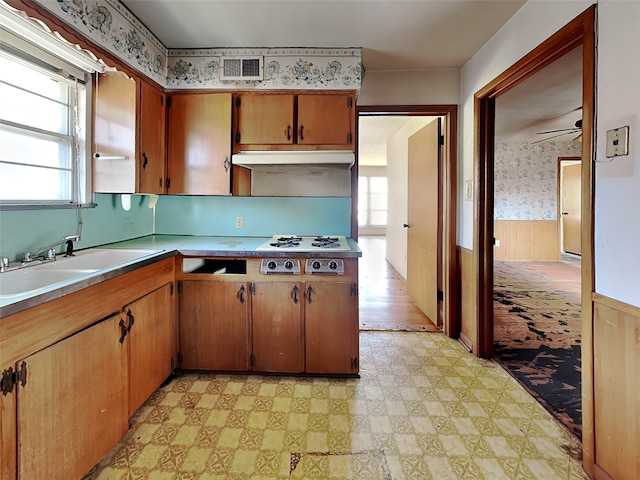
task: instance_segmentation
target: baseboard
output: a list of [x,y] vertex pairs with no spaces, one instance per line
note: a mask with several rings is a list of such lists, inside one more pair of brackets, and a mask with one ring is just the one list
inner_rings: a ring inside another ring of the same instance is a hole
[[595,474],[594,479],[597,480],[615,480],[607,474],[598,464],[594,464],[594,472]]
[[459,340],[463,345],[469,352],[473,353],[473,342],[462,332],[460,332]]

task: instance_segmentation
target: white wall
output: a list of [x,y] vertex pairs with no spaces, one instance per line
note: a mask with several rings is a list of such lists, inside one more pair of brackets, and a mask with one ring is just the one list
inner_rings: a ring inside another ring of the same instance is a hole
[[[640,44],[640,31],[638,24],[640,17],[640,1],[608,1],[598,3],[597,116],[597,124],[595,206],[595,251],[596,291],[604,295],[640,307],[640,202],[640,56],[637,49]],[[622,126],[630,126],[629,155],[615,158],[611,161],[605,157],[605,146],[606,130]]]
[[408,138],[427,124],[434,120],[434,117],[415,117],[387,142],[387,169],[389,185],[389,220],[387,228],[387,260],[405,280],[407,275],[407,230],[402,225],[408,221],[408,194],[407,190],[408,180]]
[[458,104],[460,89],[460,69],[433,69],[435,70],[411,71],[383,71],[365,72],[362,80],[361,89],[358,95],[357,106],[389,105],[429,105]]
[[[640,203],[640,59],[637,50],[640,40],[638,21],[640,17],[640,1],[600,0],[597,10],[597,69],[596,92],[597,102],[595,168],[595,250],[596,292],[636,306],[640,306],[640,211],[637,207]],[[561,1],[547,2],[530,0],[461,69],[461,131],[462,141],[459,177],[459,187],[473,177],[473,94],[590,6],[591,1]],[[605,130],[630,125],[631,136],[628,156],[617,158],[609,162],[605,157]],[[473,202],[460,201],[458,243],[464,247],[473,248]]]
[[460,130],[461,142],[458,176],[458,191],[462,193],[459,199],[458,224],[458,244],[469,249],[473,248],[473,201],[463,199],[464,181],[473,179],[474,131],[474,94],[541,43],[590,6],[594,2],[586,0],[565,1],[544,1],[530,0],[461,68],[461,90],[460,94],[461,112],[461,126]]

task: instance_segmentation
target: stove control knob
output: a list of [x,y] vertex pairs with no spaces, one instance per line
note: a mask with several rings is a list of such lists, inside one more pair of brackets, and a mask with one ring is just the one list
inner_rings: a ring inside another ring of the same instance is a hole
[[313,261],[312,266],[313,269],[315,270],[319,270],[321,266],[321,264],[320,262],[316,260],[317,261]]
[[293,262],[289,260],[287,260],[284,265],[287,270],[292,270],[293,268]]
[[268,269],[272,270],[276,270],[275,269],[277,265],[275,261],[271,260],[272,261],[269,261],[267,265]]
[[332,270],[336,270],[338,267],[338,265],[336,261],[330,261],[328,267]]

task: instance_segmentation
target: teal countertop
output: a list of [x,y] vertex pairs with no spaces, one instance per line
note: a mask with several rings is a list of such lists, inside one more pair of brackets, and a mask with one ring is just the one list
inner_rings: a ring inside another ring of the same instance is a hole
[[[0,295],[0,318],[7,316],[74,292],[152,263],[178,254],[195,257],[293,257],[336,258],[355,258],[363,256],[361,250],[353,240],[348,238],[350,250],[342,251],[329,250],[314,252],[274,251],[260,251],[256,249],[271,237],[193,236],[175,235],[152,235],[95,247],[78,252],[88,252],[94,249],[115,249],[119,248],[149,250],[149,254],[139,261],[129,261],[97,270],[74,278],[50,284],[36,289],[13,295]],[[0,272],[0,282],[9,280],[10,276]],[[36,268],[32,273],[37,274],[37,267],[25,267],[19,271],[27,272],[31,268]],[[57,263],[65,260],[56,260]]]
[[227,256],[250,257],[292,257],[347,258],[362,257],[362,251],[352,239],[348,239],[351,249],[347,251],[323,250],[324,251],[304,252],[287,250],[271,251],[259,251],[255,249],[272,237],[214,236],[153,235],[116,243],[104,247],[118,247],[175,250],[179,254],[187,256]]

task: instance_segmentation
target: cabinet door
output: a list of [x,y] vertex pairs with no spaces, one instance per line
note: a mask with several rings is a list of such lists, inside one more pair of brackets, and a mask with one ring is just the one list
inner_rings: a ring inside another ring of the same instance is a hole
[[359,329],[357,287],[355,283],[339,282],[311,282],[306,284],[305,297],[305,325],[306,373],[354,374],[358,372],[359,352],[359,341],[358,337]]
[[[14,386],[12,391],[6,394],[0,392],[0,479],[5,480],[15,480],[17,471],[16,460],[17,435],[16,414],[16,390]],[[2,368],[2,373],[9,375],[14,372],[16,365],[7,365],[7,368]]]
[[302,372],[304,367],[302,318],[304,305],[302,295],[302,284],[295,282],[256,282],[252,296],[252,335],[254,371],[265,372],[296,373]]
[[353,96],[349,95],[310,94],[298,96],[298,130],[297,143],[303,145],[349,145],[353,142],[352,127],[354,119]]
[[179,297],[180,327],[180,351],[182,359],[181,367],[185,369],[194,369],[240,371],[249,371],[249,316],[250,298],[248,294],[248,285],[244,282],[208,281],[181,281]]
[[109,72],[98,75],[94,98],[93,153],[93,188],[94,192],[119,193],[136,193],[136,119],[137,89],[135,81],[118,72]]
[[139,128],[138,193],[154,193],[159,194],[164,193],[165,165],[165,133],[166,123],[165,94],[158,88],[142,80],[140,86]]
[[120,315],[115,315],[101,322],[26,358],[27,373],[26,384],[18,388],[17,397],[18,441],[18,461],[19,479],[33,479],[64,480],[81,478],[93,466],[122,438],[127,429],[126,341],[118,342],[124,333],[119,323]]
[[167,193],[175,194],[229,195],[231,187],[230,183],[231,121],[231,94],[227,93],[199,94],[187,93],[171,95],[168,111],[168,163],[169,173]]
[[175,329],[172,284],[168,284],[148,294],[136,301],[124,307],[123,314],[129,333],[128,339],[129,349],[129,418],[141,406],[172,372],[175,349]]
[[238,117],[238,126],[235,140],[237,144],[263,144],[267,145],[290,144],[294,143],[295,126],[293,122],[294,118],[294,95],[275,95],[264,94],[260,95],[244,95],[239,98],[240,105],[236,101]]

